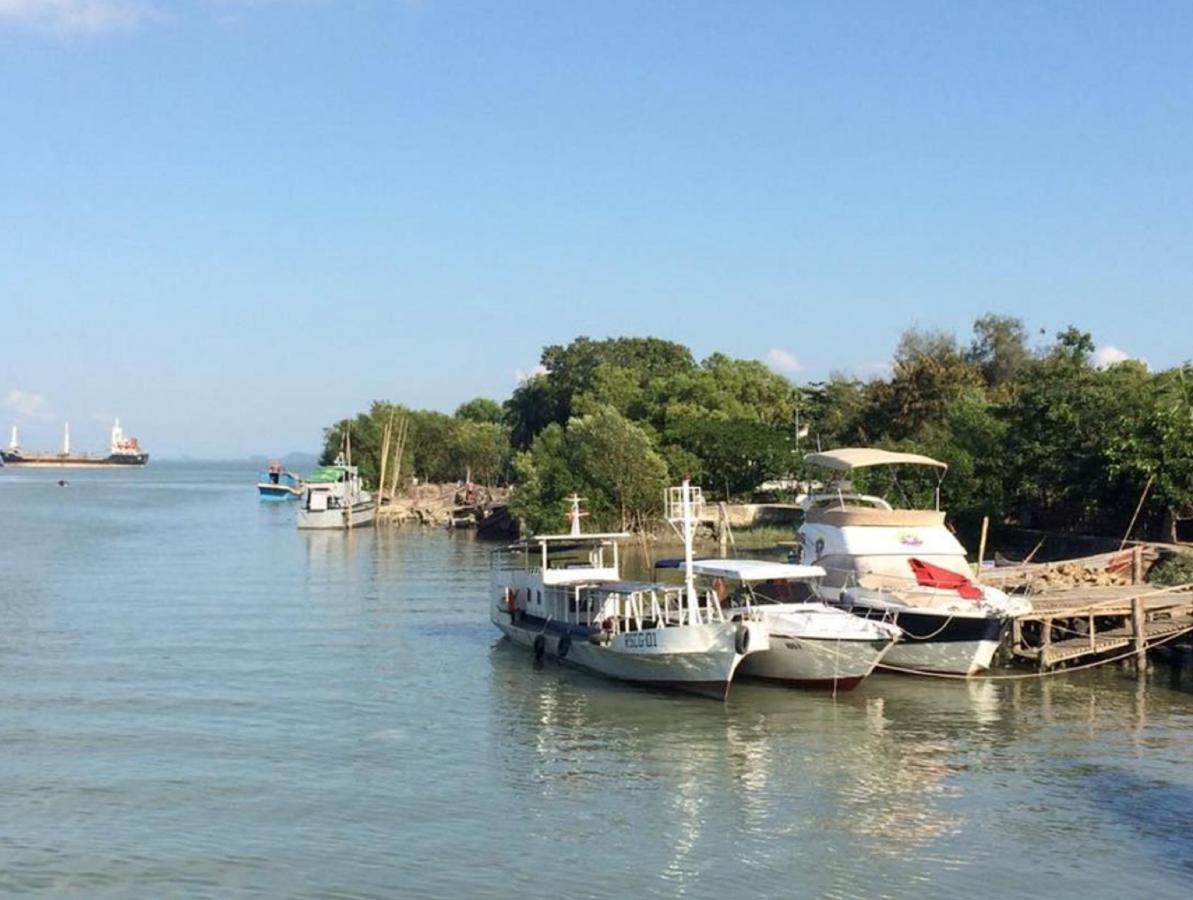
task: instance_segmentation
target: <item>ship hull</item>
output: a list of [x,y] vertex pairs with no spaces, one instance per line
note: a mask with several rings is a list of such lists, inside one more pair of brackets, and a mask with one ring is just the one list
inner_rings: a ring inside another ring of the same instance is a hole
[[73,456],[57,454],[16,454],[9,452],[1,452],[0,457],[5,467],[44,468],[62,469],[70,468],[144,467],[148,461],[148,453],[137,456],[119,456],[97,457]]

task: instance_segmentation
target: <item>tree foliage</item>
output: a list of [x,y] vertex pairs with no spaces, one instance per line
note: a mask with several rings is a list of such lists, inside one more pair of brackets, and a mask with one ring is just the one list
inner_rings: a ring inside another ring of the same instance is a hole
[[609,405],[571,419],[564,427],[555,422],[540,432],[528,450],[518,454],[513,463],[519,486],[512,499],[512,509],[532,531],[564,529],[565,525],[565,498],[575,492],[581,495],[591,516],[590,526],[602,529],[644,528],[658,512],[667,482],[667,464],[654,449],[649,435]]
[[[1149,494],[1138,525],[1140,534],[1193,503],[1193,365],[1154,373],[1135,360],[1098,368],[1092,337],[1070,326],[1042,346],[1031,346],[1022,320],[990,313],[977,319],[967,346],[946,332],[910,328],[899,340],[888,375],[864,381],[839,374],[798,387],[758,362],[714,354],[698,362],[686,346],[655,338],[580,339],[543,348],[542,373],[522,382],[504,404],[480,397],[459,406],[454,416],[377,404],[351,421],[354,458],[370,481],[376,478],[381,431],[391,410],[409,417],[411,428],[403,470],[424,479],[502,481],[513,476],[516,509],[532,527],[563,527],[564,498],[576,490],[585,495],[599,523],[607,527],[640,526],[656,510],[663,485],[688,474],[717,496],[745,497],[765,481],[801,473],[800,452],[819,447],[876,446],[927,453],[950,464],[942,500],[963,523],[985,515],[1025,525],[1122,533],[1145,487]],[[327,429],[324,459],[334,458],[346,423]],[[910,481],[910,491],[931,492],[936,483]]]

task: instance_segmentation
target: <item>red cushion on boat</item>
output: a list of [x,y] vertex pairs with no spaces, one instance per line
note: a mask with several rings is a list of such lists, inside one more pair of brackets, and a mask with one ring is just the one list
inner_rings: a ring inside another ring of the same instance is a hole
[[956,590],[962,598],[974,600],[981,599],[983,595],[981,589],[972,583],[970,579],[963,575],[918,559],[910,558],[909,563],[916,577],[917,583],[921,586],[947,590]]

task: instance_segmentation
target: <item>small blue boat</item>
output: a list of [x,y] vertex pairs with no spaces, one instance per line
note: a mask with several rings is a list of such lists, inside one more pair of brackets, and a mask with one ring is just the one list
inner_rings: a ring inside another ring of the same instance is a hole
[[260,474],[259,481],[257,485],[261,500],[274,502],[298,499],[302,492],[302,482],[300,478],[282,467],[280,463],[275,462],[270,464],[268,471]]

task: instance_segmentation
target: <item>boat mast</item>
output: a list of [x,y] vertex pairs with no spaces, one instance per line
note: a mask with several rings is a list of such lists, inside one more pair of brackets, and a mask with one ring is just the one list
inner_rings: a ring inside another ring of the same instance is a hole
[[65,456],[70,454],[70,439],[69,422],[66,422],[64,426],[63,455]]
[[570,536],[581,536],[581,517],[587,514],[581,511],[580,504],[584,498],[580,498],[577,494],[573,493],[572,497],[566,498],[571,502],[571,507],[567,517],[570,519]]
[[694,533],[692,511],[690,479],[685,477],[682,482],[682,498],[683,532],[685,559],[685,585],[690,614],[694,616],[698,616],[698,607],[693,568],[693,549]]
[[689,478],[685,476],[680,487],[669,488],[666,500],[666,513],[668,521],[684,542],[684,579],[686,599],[690,624],[701,623],[693,566],[696,509],[704,503],[700,490],[691,487]]
[[16,452],[19,448],[17,426],[13,425],[11,431],[11,435],[9,449]]

